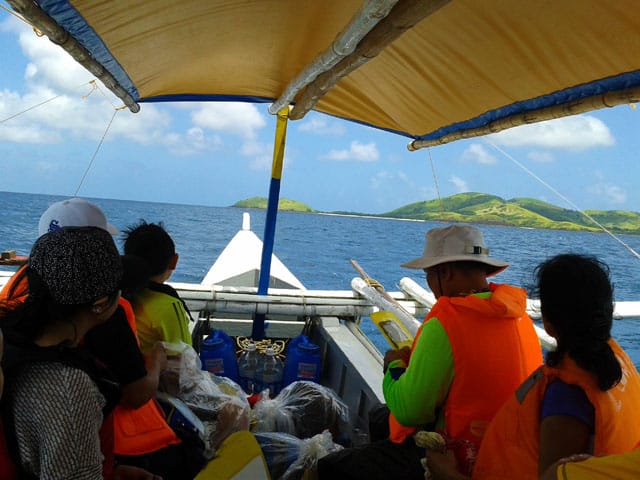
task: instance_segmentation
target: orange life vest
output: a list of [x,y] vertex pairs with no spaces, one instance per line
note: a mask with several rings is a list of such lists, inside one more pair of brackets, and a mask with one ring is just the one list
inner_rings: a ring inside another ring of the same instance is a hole
[[[28,282],[26,276],[20,275],[28,267],[24,265],[17,270],[15,274],[11,276],[0,292],[0,302],[9,302],[8,307],[16,307],[22,304],[28,296]],[[14,286],[20,277],[21,278],[21,283]],[[13,289],[11,297],[9,299],[10,290]]]
[[623,453],[633,450],[640,440],[640,377],[633,364],[623,350],[613,339],[610,344],[622,368],[623,376],[619,384],[604,393],[598,388],[595,376],[577,366],[571,358],[566,357],[557,368],[543,366],[533,373],[510,398],[493,420],[483,441],[473,475],[473,479],[538,479],[538,471],[540,430],[540,411],[547,385],[556,379],[582,388],[595,410],[595,435],[592,452],[594,456]]
[[[160,407],[153,398],[137,409],[124,408],[118,404],[113,413],[114,419],[114,436],[115,440],[114,451],[117,455],[141,455],[153,452],[170,445],[179,444],[181,441],[167,423]],[[134,313],[132,306],[126,299],[120,297],[120,304],[125,311],[128,322],[137,339],[137,332]]]
[[[542,364],[542,350],[531,320],[525,312],[526,294],[522,289],[507,285],[499,285],[491,283],[493,301],[474,295],[462,297],[440,297],[425,319],[423,324],[436,317],[446,331],[452,349],[454,376],[444,407],[445,433],[449,439],[470,441],[477,449],[491,419],[507,399],[530,373]],[[396,443],[401,443],[417,429],[400,425],[391,413],[390,418],[390,439]],[[422,327],[416,336],[412,349],[416,346]]]

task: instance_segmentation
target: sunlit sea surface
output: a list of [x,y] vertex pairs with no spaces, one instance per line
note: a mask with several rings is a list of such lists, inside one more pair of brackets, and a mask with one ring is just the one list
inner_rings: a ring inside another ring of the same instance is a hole
[[[387,219],[279,212],[274,252],[308,289],[350,289],[351,279],[358,275],[348,260],[354,259],[389,291],[399,290],[398,283],[403,276],[410,277],[425,286],[423,272],[399,268],[401,263],[421,255],[425,231],[442,223],[402,221]],[[495,281],[528,287],[532,285],[534,267],[542,260],[557,253],[572,252],[595,255],[610,266],[617,301],[640,301],[640,261],[621,242],[636,252],[640,250],[640,237],[624,235],[617,240],[604,233],[587,233],[479,225],[492,256],[509,262],[511,266],[497,277]],[[199,283],[217,257],[242,224],[242,212],[250,211],[252,230],[263,238],[265,211],[222,207],[207,207],[117,200],[91,199],[104,210],[110,222],[121,230],[143,219],[150,222],[162,221],[174,239],[181,260],[171,281]],[[37,226],[40,216],[49,205],[64,197],[0,192],[0,250],[15,249],[19,254],[27,255],[37,235]],[[613,334],[636,364],[640,368],[640,318],[615,320]],[[383,352],[388,347],[375,327],[365,320],[363,329]],[[122,241],[117,237],[117,244],[121,248]]]

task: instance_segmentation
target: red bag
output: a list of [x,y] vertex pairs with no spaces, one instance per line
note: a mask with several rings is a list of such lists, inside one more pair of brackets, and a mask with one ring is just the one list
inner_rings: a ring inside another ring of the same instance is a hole
[[7,480],[19,480],[18,470],[10,455],[4,431],[4,426],[0,418],[0,479]]

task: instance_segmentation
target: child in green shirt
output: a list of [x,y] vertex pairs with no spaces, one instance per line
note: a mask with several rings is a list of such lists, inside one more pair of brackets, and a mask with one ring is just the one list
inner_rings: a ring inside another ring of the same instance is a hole
[[176,267],[179,256],[176,252],[174,242],[161,223],[148,223],[143,220],[138,225],[128,228],[125,233],[124,251],[126,255],[134,255],[144,260],[147,271],[148,282],[146,287],[136,292],[130,300],[134,309],[141,349],[143,352],[151,349],[159,341],[174,343],[181,341],[192,345],[189,323],[192,319],[185,303],[174,288],[165,283],[171,276]]

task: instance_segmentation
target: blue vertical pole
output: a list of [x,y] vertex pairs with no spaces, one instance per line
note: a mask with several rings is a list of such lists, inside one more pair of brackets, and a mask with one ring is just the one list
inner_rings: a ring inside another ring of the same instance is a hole
[[[289,111],[288,106],[280,110],[277,114],[276,131],[275,136],[271,178],[267,208],[259,281],[257,295],[266,295],[268,291],[270,275],[271,259],[273,252],[277,214],[278,208],[283,161],[286,139],[286,133]],[[264,337],[264,331],[265,315],[260,313],[255,315],[252,328],[252,336],[253,340],[262,340]]]

